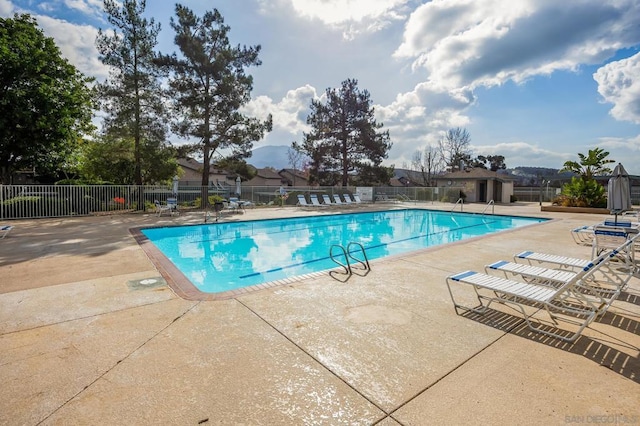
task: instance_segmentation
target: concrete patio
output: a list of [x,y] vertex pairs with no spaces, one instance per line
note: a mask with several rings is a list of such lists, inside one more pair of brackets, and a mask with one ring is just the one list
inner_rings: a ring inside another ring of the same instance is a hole
[[[201,211],[173,217],[143,214],[20,221],[10,222],[15,228],[0,244],[0,425],[187,425],[212,424],[235,425],[419,425],[442,424],[460,425],[567,424],[640,424],[640,279],[635,277],[604,317],[593,323],[573,345],[529,331],[518,313],[500,308],[484,316],[455,314],[445,282],[446,275],[468,269],[481,270],[487,263],[508,258],[525,249],[589,258],[592,249],[574,244],[570,229],[603,220],[603,215],[541,212],[538,204],[495,205],[495,213],[555,218],[542,224],[372,262],[372,272],[341,283],[327,274],[221,301],[187,301],[176,296],[132,236],[128,228],[203,222]],[[241,220],[315,214],[319,211],[290,208],[256,209],[224,220]],[[451,205],[407,204],[403,207],[451,209]],[[465,211],[482,211],[485,205],[465,205]]]

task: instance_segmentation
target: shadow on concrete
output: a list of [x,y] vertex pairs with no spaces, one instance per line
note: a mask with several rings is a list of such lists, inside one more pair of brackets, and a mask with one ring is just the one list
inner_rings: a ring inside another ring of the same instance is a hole
[[114,251],[135,243],[128,231],[127,220],[124,216],[112,217],[41,219],[34,219],[27,221],[11,222],[14,227],[11,236],[4,239],[0,245],[0,266],[11,265],[34,260],[45,257],[77,255],[95,257]]
[[[578,354],[635,382],[640,384],[640,359],[630,355],[606,344],[605,342],[582,335],[573,343],[568,343],[558,339],[530,330],[523,318],[491,309],[482,315],[471,312],[465,312],[461,316],[514,335],[571,353]],[[639,322],[617,314],[608,312],[597,320],[598,323],[611,325],[634,334],[638,334],[640,327]],[[544,324],[534,324],[543,328],[562,334],[558,329]],[[637,353],[640,348],[631,348]],[[572,332],[566,332],[568,336]]]

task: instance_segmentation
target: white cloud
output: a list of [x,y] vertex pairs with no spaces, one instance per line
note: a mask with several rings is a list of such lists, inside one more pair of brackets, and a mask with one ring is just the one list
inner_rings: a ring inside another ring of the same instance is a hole
[[611,153],[608,158],[615,160],[614,161],[623,163],[628,173],[635,175],[640,175],[640,135],[626,138],[614,137],[604,137],[600,138],[597,146]]
[[48,13],[55,12],[59,6],[58,5],[51,2],[42,2],[37,5],[38,10],[43,13]]
[[267,13],[274,10],[280,11],[284,8],[289,8],[297,15],[307,19],[318,21],[327,26],[341,31],[345,39],[352,39],[363,33],[370,33],[378,31],[386,27],[392,22],[406,19],[408,11],[407,5],[412,0],[282,0],[275,2],[271,0],[259,0],[262,12]]
[[103,10],[103,0],[64,0],[64,3],[68,8],[77,10],[87,15],[93,15],[91,16],[101,15]]
[[384,124],[383,130],[389,130],[393,145],[386,163],[394,163],[398,166],[404,162],[410,163],[413,153],[417,150],[422,150],[427,144],[435,145],[448,129],[455,127],[464,127],[469,124],[469,118],[462,113],[475,102],[475,96],[470,89],[458,89],[450,91],[443,91],[430,82],[425,82],[417,85],[413,91],[398,95],[393,103],[387,106],[375,106],[376,114],[376,120]]
[[605,101],[614,105],[610,112],[613,117],[618,120],[629,121],[640,124],[640,52],[628,58],[610,63],[598,69],[593,76],[598,84],[598,91]]
[[77,25],[61,20],[42,15],[36,16],[36,18],[40,27],[42,27],[46,35],[53,38],[64,56],[82,72],[87,75],[96,77],[99,80],[104,80],[108,75],[108,68],[100,62],[95,44],[95,40],[98,33],[97,28],[87,25]]
[[598,2],[583,0],[560,2],[553,0],[522,0],[515,2],[511,0],[434,0],[419,7],[412,13],[406,25],[403,41],[394,54],[398,58],[412,59],[414,70],[425,70],[432,83],[444,88],[488,86],[499,85],[508,80],[521,82],[535,75],[546,75],[558,70],[574,70],[582,64],[601,63],[622,47],[635,45],[640,39],[640,28],[637,24],[637,17],[640,13],[640,4],[635,0],[613,0]]
[[[637,157],[638,153],[640,153],[640,135],[629,138],[624,138],[608,137],[600,138],[599,146],[606,150],[611,152],[615,150],[616,152],[620,152],[624,150],[630,153],[632,153]],[[619,157],[619,161],[629,158],[625,155],[623,157]],[[637,164],[640,162],[636,160],[633,162]]]
[[0,16],[10,16],[15,12],[15,8],[12,2],[11,2],[7,0],[0,0]]
[[[243,112],[251,116],[263,119],[267,117],[268,114],[272,114],[274,131],[281,131],[293,135],[297,135],[308,130],[306,119],[310,111],[311,99],[318,99],[316,89],[309,85],[297,88],[298,89],[289,90],[283,98],[275,104],[272,99],[266,96],[260,96],[252,100],[244,107]],[[289,144],[290,140],[285,141]]]

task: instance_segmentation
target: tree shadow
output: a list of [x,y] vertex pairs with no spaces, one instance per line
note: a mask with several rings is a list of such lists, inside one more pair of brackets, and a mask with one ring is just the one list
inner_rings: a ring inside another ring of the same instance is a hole
[[10,235],[3,239],[0,245],[0,266],[14,265],[35,260],[57,256],[65,256],[98,257],[136,244],[130,232],[130,228],[141,227],[166,226],[184,225],[179,219],[162,217],[158,218],[152,213],[129,213],[99,216],[67,217],[55,219],[33,219],[10,222],[14,227]]

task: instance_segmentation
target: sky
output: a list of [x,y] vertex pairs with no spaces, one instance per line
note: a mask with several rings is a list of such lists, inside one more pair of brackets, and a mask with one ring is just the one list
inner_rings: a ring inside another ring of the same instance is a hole
[[[579,161],[578,154],[599,147],[611,153],[608,158],[622,163],[630,174],[640,175],[640,0],[305,0],[185,0],[181,3],[199,15],[217,8],[230,28],[229,37],[232,45],[261,46],[261,66],[246,69],[254,78],[252,100],[244,109],[245,114],[262,118],[273,114],[273,131],[253,146],[290,145],[294,141],[302,142],[312,99],[322,99],[328,88],[339,88],[345,79],[357,79],[359,89],[369,91],[377,120],[389,133],[393,145],[384,164],[408,169],[416,152],[437,144],[449,128],[462,127],[470,133],[473,155],[503,155],[508,168],[523,166],[561,168],[565,161]],[[95,42],[98,29],[109,30],[101,0],[0,0],[0,17],[11,17],[15,13],[30,13],[46,34],[55,40],[63,55],[83,73],[104,81],[109,71],[99,60]],[[161,24],[157,50],[166,54],[178,52],[170,22],[175,13],[175,3],[164,0],[148,0],[145,15]]]

